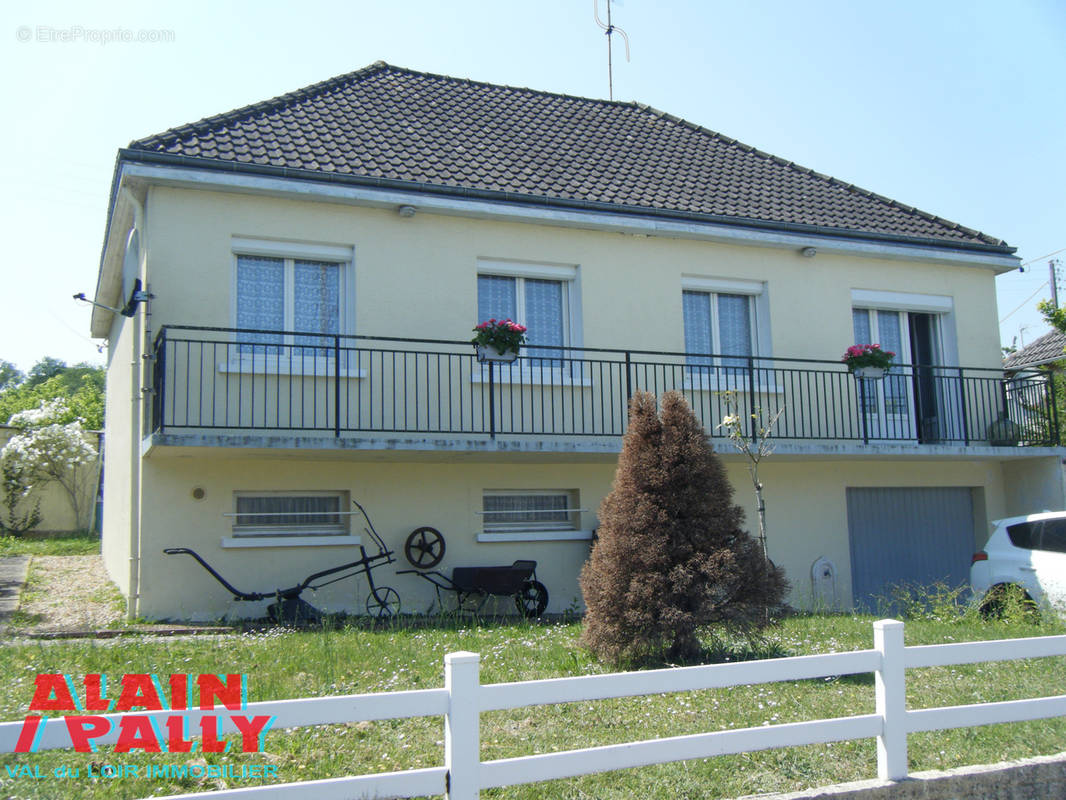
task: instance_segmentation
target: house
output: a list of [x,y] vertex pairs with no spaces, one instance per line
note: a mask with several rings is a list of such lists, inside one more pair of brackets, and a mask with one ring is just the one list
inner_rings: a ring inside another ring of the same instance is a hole
[[[777,452],[763,464],[770,556],[787,570],[797,606],[819,597],[844,606],[869,600],[893,580],[963,579],[989,519],[1064,504],[1058,449],[1047,435],[993,445],[989,427],[1008,409],[997,334],[994,277],[1018,265],[1005,242],[807,169],[644,105],[573,97],[416,72],[381,63],[307,88],[134,142],[118,154],[96,294],[97,302],[118,309],[141,289],[149,296],[126,316],[96,306],[91,331],[109,342],[104,558],[135,614],[156,619],[262,615],[266,603],[238,602],[189,557],[163,555],[164,547],[192,547],[241,591],[268,591],[375,550],[352,503],[363,504],[388,546],[400,552],[410,532],[429,525],[447,544],[440,570],[534,559],[553,613],[581,603],[576,577],[588,553],[599,504],[610,488],[632,391],[681,389],[708,428],[753,525],[756,512],[746,468],[717,427],[734,396],[744,418],[785,408],[775,429]],[[474,323],[509,316],[529,327],[529,344],[513,365],[479,364],[469,343]],[[897,353],[897,366],[882,379],[855,379],[839,361],[846,346],[874,341]],[[394,575],[401,564],[376,570],[376,581],[396,588],[406,611],[427,611],[436,597],[417,575]],[[361,576],[307,596],[318,608],[361,610],[374,600]]]
[[1007,355],[1003,361],[1004,370],[1014,372],[1057,363],[1066,360],[1066,334],[1054,329],[1042,335],[1025,347]]
[[[1066,333],[1053,329],[1021,349],[1007,355],[1002,362],[1009,381],[1007,392],[1011,418],[1034,430],[1050,425],[1055,439],[1062,442],[1062,428],[1066,420],[1066,413],[1064,399],[1066,391],[1066,378],[1063,374],[1063,366],[1066,362]],[[1051,396],[1056,399],[1051,408],[1051,421],[1047,420],[1042,410],[1044,406],[1043,398]],[[1034,409],[1032,400],[1034,393],[1040,398]],[[1014,389],[1016,381],[1020,389]]]

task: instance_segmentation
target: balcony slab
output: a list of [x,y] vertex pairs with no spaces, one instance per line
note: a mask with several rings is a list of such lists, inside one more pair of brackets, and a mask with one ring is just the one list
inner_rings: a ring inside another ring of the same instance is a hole
[[[341,436],[267,433],[172,432],[152,433],[142,441],[142,456],[148,458],[203,457],[212,449],[227,450],[227,456],[241,458],[447,461],[476,460],[481,461],[510,460],[613,462],[621,449],[622,437],[502,436],[493,439],[488,436],[362,435],[349,433]],[[775,442],[774,460],[865,460],[874,459],[989,460],[998,461],[1053,457],[1066,458],[1066,447],[994,447],[986,445],[937,444],[837,441],[780,441]],[[726,460],[743,459],[725,440],[713,440],[714,449]]]

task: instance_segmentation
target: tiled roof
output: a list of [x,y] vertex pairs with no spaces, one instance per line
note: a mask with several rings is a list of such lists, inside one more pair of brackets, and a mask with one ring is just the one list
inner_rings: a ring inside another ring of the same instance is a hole
[[547,201],[572,202],[802,229],[810,227],[837,232],[1010,251],[1004,242],[749,147],[730,138],[640,104],[588,99],[415,72],[378,62],[368,67],[279,97],[133,142],[129,150],[167,154],[233,166],[243,164],[346,176],[495,193]]
[[1043,335],[1025,347],[1004,359],[1004,367],[1008,369],[1020,369],[1061,360],[1066,360],[1066,335],[1056,329]]

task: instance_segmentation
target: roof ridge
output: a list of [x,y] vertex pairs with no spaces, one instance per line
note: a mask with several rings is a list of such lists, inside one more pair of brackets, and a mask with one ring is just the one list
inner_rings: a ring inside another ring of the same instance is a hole
[[494,89],[504,89],[549,97],[556,97],[606,105],[635,107],[639,104],[634,101],[617,101],[608,99],[589,97],[561,92],[555,92],[528,87],[486,81],[469,78],[461,78],[438,73],[423,71],[376,61],[394,71],[425,77],[434,78],[486,87]]
[[991,244],[1006,245],[1007,243],[983,232],[901,202],[851,183],[844,181],[752,146],[714,130],[661,110],[649,105],[637,102],[633,104],[638,108],[704,135],[718,140],[756,156],[769,160],[834,185],[839,185],[856,193],[934,222],[949,230],[956,230],[978,237]]

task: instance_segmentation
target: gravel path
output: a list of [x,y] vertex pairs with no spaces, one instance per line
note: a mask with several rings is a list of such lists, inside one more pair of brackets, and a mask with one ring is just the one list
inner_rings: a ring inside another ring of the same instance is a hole
[[124,607],[118,589],[108,580],[101,555],[81,555],[77,556],[34,556],[30,562],[28,583],[22,594],[16,628],[36,632],[103,629],[120,625],[124,616]]

